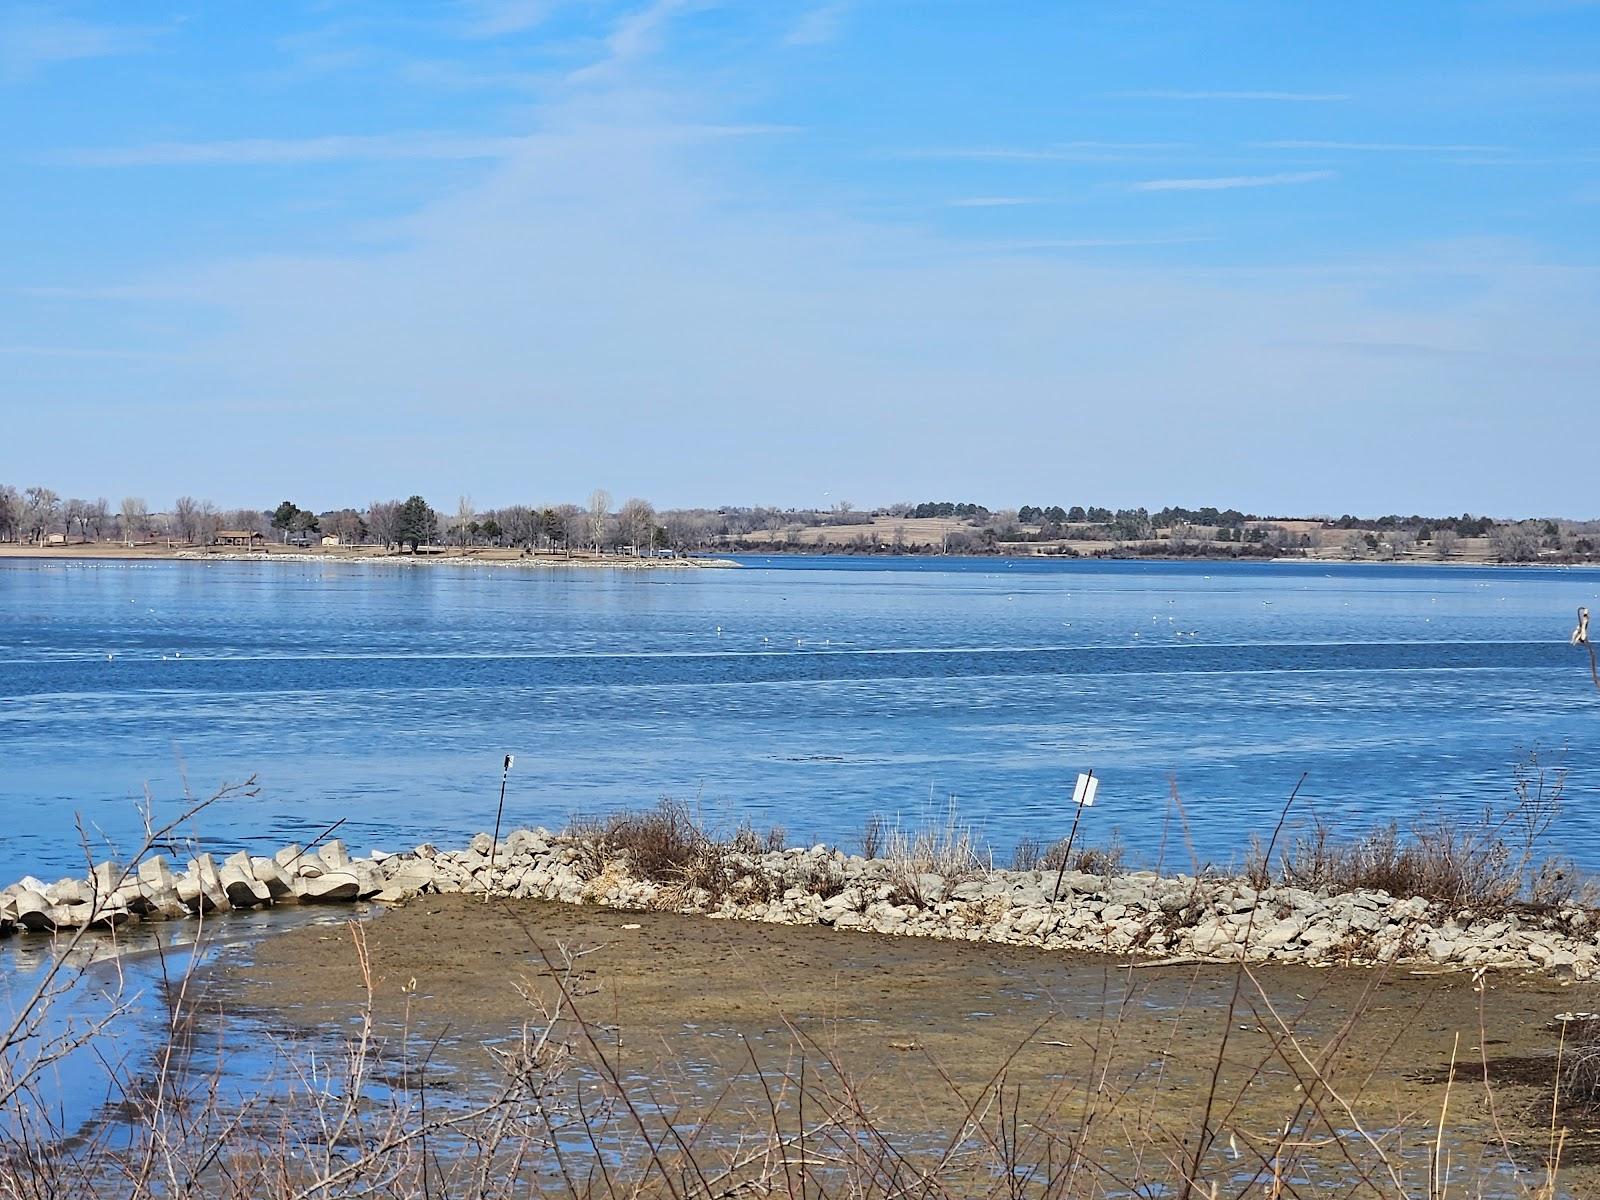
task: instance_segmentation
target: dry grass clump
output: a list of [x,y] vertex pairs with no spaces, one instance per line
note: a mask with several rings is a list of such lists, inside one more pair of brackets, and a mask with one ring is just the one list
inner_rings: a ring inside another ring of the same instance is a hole
[[565,835],[591,849],[596,874],[609,861],[624,856],[634,877],[661,883],[677,883],[696,868],[702,855],[713,843],[685,804],[664,798],[651,810],[617,812],[598,818],[572,818]]
[[738,888],[745,898],[762,898],[764,876],[753,868],[752,860],[762,854],[783,849],[786,832],[778,825],[761,834],[747,819],[726,839],[715,836],[686,804],[665,797],[652,809],[616,812],[602,817],[573,817],[564,832],[584,856],[580,865],[585,876],[595,879],[610,869],[623,868],[635,879],[653,882],[680,891],[705,891],[714,902]]
[[710,836],[686,804],[665,798],[649,810],[616,812],[601,818],[574,818],[565,832],[585,854],[581,865],[585,874],[594,879],[613,867],[624,867],[633,878],[685,890],[701,889],[720,898],[733,883],[736,872],[730,860],[733,847]]
[[[1279,859],[1277,881],[1291,886],[1340,892],[1362,889],[1381,890],[1398,897],[1419,897],[1457,907],[1502,909],[1523,901],[1543,905],[1569,903],[1578,888],[1568,868],[1548,861],[1529,869],[1518,865],[1509,847],[1485,833],[1482,825],[1463,826],[1441,817],[1415,823],[1404,835],[1395,821],[1356,838],[1341,838],[1326,820],[1317,819],[1308,833],[1295,838]],[[1253,880],[1264,883],[1268,875],[1258,859],[1249,869]]]
[[736,830],[730,842],[731,849],[751,857],[764,853],[780,852],[786,848],[787,831],[782,825],[773,825],[763,834],[756,830],[747,817]]
[[1588,1013],[1565,1014],[1571,1018],[1561,1023],[1562,1044],[1557,1081],[1560,1101],[1581,1112],[1592,1121],[1600,1112],[1600,1015]]
[[954,798],[948,804],[942,821],[931,817],[921,827],[908,830],[895,823],[886,830],[882,855],[896,874],[934,874],[959,879],[992,869],[991,854],[971,826],[961,821]]
[[[592,880],[609,872],[658,883],[677,890],[700,889],[714,899],[771,900],[788,885],[801,885],[825,900],[843,890],[846,879],[832,855],[787,870],[780,881],[760,870],[754,860],[785,848],[786,832],[780,825],[761,833],[746,819],[730,836],[720,838],[684,803],[664,798],[653,808],[571,819],[563,834],[583,855],[579,869]],[[882,862],[900,900],[924,906],[944,899],[949,886],[994,870],[993,853],[971,824],[963,821],[953,798],[942,812],[931,812],[920,824],[909,827],[876,812],[865,819],[861,841],[861,857]],[[1114,834],[1108,845],[1073,844],[1067,839],[1047,844],[1028,836],[1019,841],[1012,860],[1013,869],[1057,871],[1066,860],[1068,869],[1109,878],[1122,871],[1127,850]]]
[[1068,859],[1069,842],[1066,838],[1048,844],[1030,836],[1019,840],[1012,855],[1012,869],[1019,871],[1059,871],[1064,862],[1068,870],[1107,877],[1115,876],[1123,870],[1126,854],[1126,847],[1114,836],[1107,846],[1082,845],[1070,846],[1071,855]]
[[865,820],[861,842],[861,856],[869,860],[877,859],[881,854],[890,826],[883,814],[873,813]]
[[1516,767],[1512,795],[1504,805],[1487,807],[1477,819],[1467,821],[1436,814],[1417,818],[1404,831],[1396,821],[1356,836],[1345,834],[1321,817],[1271,859],[1258,849],[1252,856],[1246,872],[1258,888],[1273,883],[1335,893],[1359,890],[1381,890],[1400,898],[1419,897],[1456,907],[1496,910],[1522,905],[1557,906],[1594,902],[1571,863],[1544,853],[1545,839],[1562,810],[1566,771],[1559,761],[1550,765],[1535,749]]
[[951,798],[942,821],[930,816],[921,827],[908,830],[894,823],[886,828],[882,853],[896,902],[926,907],[943,900],[953,883],[992,871],[992,859],[987,848],[975,834],[971,826],[960,821],[956,801]]

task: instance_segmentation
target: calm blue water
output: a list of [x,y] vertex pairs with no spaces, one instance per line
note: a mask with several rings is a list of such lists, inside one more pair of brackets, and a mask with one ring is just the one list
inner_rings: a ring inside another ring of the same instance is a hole
[[748,570],[632,572],[375,567],[270,563],[0,563],[0,879],[81,864],[73,817],[125,844],[140,826],[136,802],[147,790],[169,814],[187,778],[196,794],[256,773],[262,793],[207,812],[201,832],[219,847],[302,841],[341,816],[354,849],[455,841],[493,823],[501,755],[516,753],[507,820],[557,825],[573,814],[676,797],[697,802],[714,822],[782,823],[795,841],[855,839],[869,811],[918,821],[952,796],[1004,854],[1020,834],[1061,834],[1072,775],[1092,765],[1103,785],[1086,823],[1097,838],[1116,828],[1135,849],[1154,855],[1176,779],[1200,856],[1221,863],[1240,857],[1251,833],[1265,833],[1302,770],[1306,809],[1364,822],[1438,806],[1472,810],[1508,792],[1511,766],[1526,746],[1567,747],[1573,773],[1561,841],[1581,861],[1600,868],[1600,696],[1567,638],[1579,603],[1600,606],[1600,571],[1334,566],[750,558]]

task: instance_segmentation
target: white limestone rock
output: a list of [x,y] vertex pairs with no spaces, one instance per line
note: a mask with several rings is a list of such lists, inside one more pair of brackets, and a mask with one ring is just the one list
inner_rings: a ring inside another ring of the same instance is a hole
[[302,876],[294,879],[294,893],[302,903],[327,903],[353,901],[358,898],[361,888],[360,880],[352,873],[341,871],[328,871],[315,876]]
[[[28,930],[36,932],[53,932],[57,926],[52,912],[53,906],[40,889],[24,888],[14,898],[18,923]],[[36,882],[32,877],[28,877],[29,881]]]

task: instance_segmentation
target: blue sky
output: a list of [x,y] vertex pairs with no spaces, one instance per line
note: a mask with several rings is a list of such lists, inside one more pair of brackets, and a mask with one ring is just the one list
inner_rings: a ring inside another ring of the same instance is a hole
[[319,0],[300,4],[0,5],[0,480],[81,495],[206,496],[221,504],[339,506],[417,490],[444,504],[467,492],[479,506],[581,498],[596,486],[670,505],[964,498],[987,503],[1220,504],[1264,512],[1432,511],[1594,516],[1600,313],[1600,4],[1561,0],[1436,3],[1035,3],[886,0],[500,0],[404,5]]

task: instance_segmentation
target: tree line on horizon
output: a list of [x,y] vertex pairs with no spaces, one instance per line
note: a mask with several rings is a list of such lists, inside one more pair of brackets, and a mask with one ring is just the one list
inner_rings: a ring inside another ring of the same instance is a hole
[[[1131,550],[1181,555],[1210,553],[1263,554],[1305,553],[1328,546],[1327,538],[1345,535],[1338,545],[1348,558],[1401,557],[1421,545],[1448,559],[1463,538],[1489,538],[1492,555],[1505,561],[1529,561],[1554,555],[1590,557],[1600,545],[1600,523],[1550,519],[1498,521],[1483,516],[1275,517],[1212,507],[1121,508],[1029,504],[1013,510],[955,501],[906,502],[863,511],[844,500],[825,510],[757,506],[658,510],[649,500],[633,497],[614,507],[610,493],[598,488],[584,504],[513,505],[479,511],[466,496],[450,512],[437,509],[420,495],[371,502],[363,509],[310,510],[287,498],[273,509],[221,509],[210,501],[182,495],[165,511],[154,510],[140,497],[127,497],[115,508],[105,499],[63,498],[49,487],[0,485],[0,542],[169,540],[187,545],[210,545],[223,531],[302,545],[331,534],[344,546],[374,545],[395,550],[437,546],[513,548],[529,553],[577,551],[643,554],[705,550],[772,549],[795,544],[798,531],[822,529],[828,547],[868,553],[992,553],[1026,543],[1101,542]],[[900,521],[958,522],[935,536],[909,531]]]

